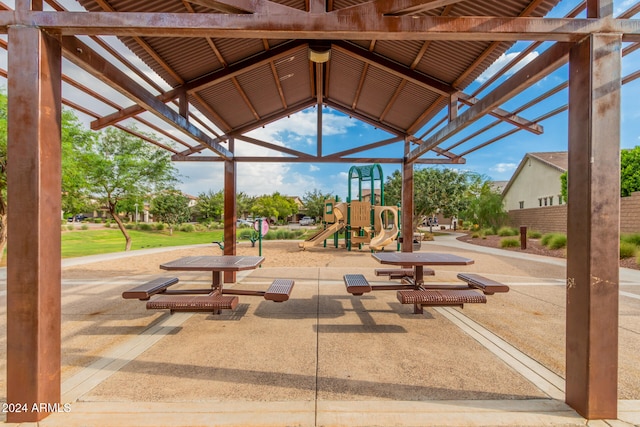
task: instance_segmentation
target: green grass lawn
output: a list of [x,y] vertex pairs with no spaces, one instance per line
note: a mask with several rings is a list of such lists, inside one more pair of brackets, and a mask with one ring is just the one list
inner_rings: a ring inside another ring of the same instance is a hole
[[[66,258],[124,251],[125,243],[124,237],[119,229],[106,229],[90,230],[66,231],[62,233],[62,257]],[[183,232],[174,230],[173,235],[170,236],[168,230],[158,231],[148,231],[128,230],[132,240],[132,250],[147,248],[165,247],[209,243],[223,240],[223,229],[209,232]]]

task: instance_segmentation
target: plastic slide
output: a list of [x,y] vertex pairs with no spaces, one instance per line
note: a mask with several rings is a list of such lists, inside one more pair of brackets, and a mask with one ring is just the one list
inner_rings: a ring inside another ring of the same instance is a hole
[[344,217],[343,210],[345,207],[343,203],[339,203],[334,207],[334,211],[336,222],[328,225],[328,227],[324,229],[319,231],[304,241],[299,243],[299,247],[303,249],[313,246],[325,240],[330,237],[335,233],[340,231],[345,227],[344,221]]
[[381,225],[383,223],[382,218],[383,212],[388,211],[392,212],[393,218],[392,227],[388,229],[379,231],[376,236],[372,238],[369,244],[369,249],[376,251],[380,251],[384,249],[384,247],[396,240],[398,232],[397,221],[397,210],[391,207],[380,209],[378,213]]

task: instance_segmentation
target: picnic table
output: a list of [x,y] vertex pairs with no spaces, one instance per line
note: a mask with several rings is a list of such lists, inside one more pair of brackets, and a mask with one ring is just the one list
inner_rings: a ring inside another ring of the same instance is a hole
[[147,301],[147,309],[169,309],[171,313],[178,311],[209,312],[218,313],[223,309],[235,309],[238,303],[238,295],[262,296],[267,300],[278,302],[288,301],[294,282],[290,279],[275,279],[266,291],[242,289],[223,289],[224,272],[250,270],[256,268],[265,261],[262,256],[247,256],[221,255],[219,256],[192,256],[180,258],[160,265],[161,269],[169,271],[209,271],[213,274],[210,288],[204,289],[167,289],[178,282],[178,278],[158,278],[123,293],[123,298],[131,299],[135,298]]
[[380,252],[372,254],[372,257],[382,264],[386,264],[395,265],[406,268],[413,268],[414,273],[413,277],[415,282],[415,286],[422,286],[424,282],[424,267],[428,266],[465,265],[469,265],[475,262],[471,259],[459,256],[454,254],[426,252]]

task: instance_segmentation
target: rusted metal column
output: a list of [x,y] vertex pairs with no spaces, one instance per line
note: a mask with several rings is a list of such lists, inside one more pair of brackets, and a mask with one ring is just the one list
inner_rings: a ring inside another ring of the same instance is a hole
[[[224,163],[224,255],[236,255],[236,223],[237,219],[236,212],[236,178],[237,164],[235,160],[226,160]],[[225,283],[233,283],[236,279],[236,272],[229,271],[225,273],[224,279]],[[229,151],[234,152],[234,138],[229,139]]]
[[566,361],[566,402],[587,419],[616,418],[617,413],[619,259],[619,214],[620,192],[619,180],[620,160],[620,115],[621,37],[617,35],[591,35],[573,47],[570,54],[569,107],[568,232],[567,266]]
[[60,227],[61,197],[61,50],[59,40],[34,28],[22,27],[10,27],[8,31],[10,48],[8,55],[8,198],[10,205],[8,211],[7,282],[7,403],[24,405],[25,412],[7,412],[7,421],[12,423],[33,422],[46,418],[48,412],[38,412],[42,404],[54,405],[60,402],[61,318],[61,245]]
[[[413,198],[414,176],[413,163],[408,163],[406,159],[403,163],[402,176],[402,188],[401,197],[402,201],[401,210],[401,226],[402,228],[401,233],[402,239],[401,252],[413,252],[413,220],[414,202]],[[410,151],[410,141],[405,138],[405,160]]]

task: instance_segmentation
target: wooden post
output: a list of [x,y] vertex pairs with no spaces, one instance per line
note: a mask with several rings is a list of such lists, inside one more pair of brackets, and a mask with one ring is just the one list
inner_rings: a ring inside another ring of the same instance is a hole
[[39,413],[40,404],[58,404],[60,399],[61,321],[61,131],[61,49],[59,40],[34,28],[19,26],[9,28],[8,79],[8,161],[7,182],[9,206],[8,213],[7,284],[7,403],[25,405],[26,412],[7,412],[7,421],[11,423],[36,422],[46,417],[48,408]]
[[[236,255],[236,223],[237,219],[236,210],[236,180],[237,164],[235,160],[226,160],[224,163],[224,255]],[[235,282],[237,273],[233,271],[225,272],[224,280],[227,284]],[[229,150],[234,153],[234,138],[229,138]]]
[[590,35],[574,46],[570,54],[569,103],[568,211],[567,240],[566,402],[587,419],[617,419],[618,331],[619,267],[620,137],[621,35]]
[[[413,220],[414,202],[413,198],[414,180],[414,176],[413,163],[408,163],[406,159],[403,163],[402,176],[402,190],[401,195],[402,203],[401,210],[402,208],[401,233],[402,239],[401,252],[413,252]],[[410,151],[410,141],[405,138],[405,160]]]

